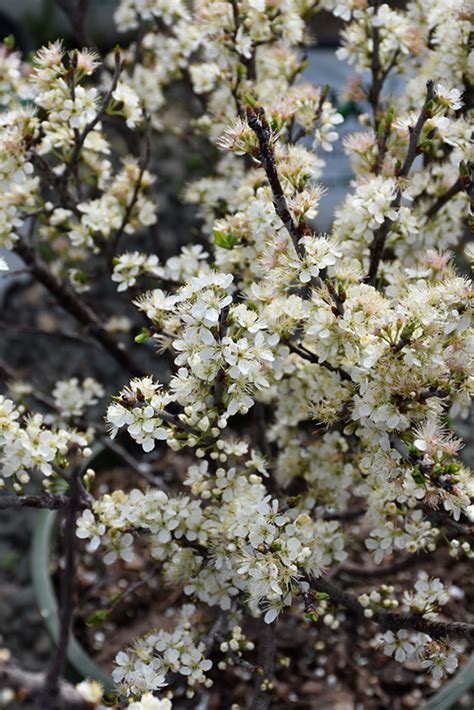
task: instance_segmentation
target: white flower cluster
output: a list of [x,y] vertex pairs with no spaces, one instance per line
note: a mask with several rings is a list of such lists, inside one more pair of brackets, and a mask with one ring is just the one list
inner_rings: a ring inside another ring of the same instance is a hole
[[412,633],[402,630],[395,633],[388,631],[379,637],[379,642],[386,656],[392,656],[400,663],[417,661],[421,663],[422,668],[427,669],[431,674],[434,680],[438,681],[448,674],[454,673],[458,665],[457,652],[449,642],[434,641],[425,633]]
[[113,672],[114,680],[125,696],[145,693],[140,702],[130,704],[128,707],[134,710],[164,710],[171,707],[170,701],[162,700],[153,705],[146,695],[146,691],[155,691],[166,685],[165,678],[167,673],[176,673],[183,676],[190,690],[189,695],[192,696],[194,685],[203,684],[208,688],[213,682],[204,674],[212,668],[212,661],[205,658],[205,645],[201,642],[196,642],[193,632],[193,618],[197,609],[192,605],[184,605],[181,610],[179,621],[172,632],[158,631],[149,633],[141,639],[127,652],[119,652],[116,658],[116,666]]
[[[55,464],[59,464],[68,453],[70,449],[83,449],[85,457],[90,454],[89,441],[85,435],[78,431],[62,426],[58,428],[49,424],[43,415],[38,413],[30,415],[26,414],[23,406],[16,406],[12,400],[0,395],[0,453],[2,464],[2,476],[6,478],[15,477],[14,489],[20,492],[30,479],[30,473],[35,470],[39,471],[45,476],[51,476]],[[2,477],[1,482],[3,487],[5,483]]]
[[313,521],[309,515],[295,510],[281,511],[278,501],[267,495],[261,476],[251,472],[256,463],[252,458],[243,463],[243,470],[238,474],[236,468],[210,470],[207,462],[190,468],[186,482],[197,499],[186,497],[171,498],[159,490],[142,491],[134,490],[128,495],[118,491],[103,497],[93,505],[94,514],[89,510],[84,511],[78,522],[78,536],[91,539],[91,546],[96,549],[101,537],[107,545],[106,530],[114,550],[125,537],[125,547],[131,540],[130,529],[147,531],[150,535],[151,555],[162,564],[165,577],[171,582],[182,584],[186,594],[211,606],[219,605],[222,610],[231,610],[243,594],[256,615],[262,607],[266,608],[265,622],[272,623],[283,606],[291,605],[293,584],[304,572],[317,577],[331,563],[345,560],[344,539],[337,521]]
[[162,699],[156,698],[153,694],[149,693],[144,693],[138,701],[134,701],[127,706],[128,710],[171,710],[172,704],[170,700],[166,698]]
[[25,143],[33,138],[36,133],[38,122],[30,108],[20,108],[4,113],[0,118],[0,147],[1,151],[0,164],[0,246],[11,250],[18,239],[18,231],[22,225],[21,210],[35,205],[35,198],[39,180],[33,176],[33,165],[29,161]]
[[88,377],[80,384],[78,378],[73,378],[56,382],[52,392],[55,404],[61,415],[66,418],[77,417],[81,417],[87,408],[93,406],[98,403],[100,399],[104,394],[104,389],[97,381],[92,378]]
[[112,276],[112,280],[118,284],[117,291],[124,291],[134,286],[138,277],[144,275],[150,275],[156,277],[164,276],[163,270],[159,265],[158,257],[155,255],[146,256],[137,252],[132,253],[125,253],[114,259],[114,268]]
[[[119,82],[107,101],[107,94],[85,81],[95,73],[100,63],[97,54],[88,50],[66,52],[60,41],[38,50],[31,66],[22,68],[24,79],[20,82],[12,64],[18,57],[4,48],[0,54],[0,69],[11,76],[0,84],[6,91],[8,86],[15,89],[8,101],[9,110],[3,113],[0,122],[0,141],[2,149],[0,164],[0,245],[12,250],[32,218],[36,220],[39,239],[57,256],[61,253],[61,263],[56,262],[59,274],[67,275],[75,290],[81,292],[89,289],[90,273],[87,261],[92,253],[103,249],[107,239],[114,245],[123,237],[156,223],[156,205],[144,195],[154,180],[144,164],[131,156],[123,156],[121,169],[114,175],[109,157],[110,145],[99,118],[108,114],[122,117],[130,128],[135,127],[142,116],[139,99],[131,87]],[[74,247],[65,252],[62,242],[65,233]],[[23,104],[26,97],[37,106],[37,110]]]
[[[463,0],[412,2],[403,11],[358,0],[325,0],[320,4],[347,22],[339,55],[366,72],[346,89],[350,100],[368,98],[372,114],[361,114],[361,129],[344,141],[355,174],[350,193],[336,210],[329,235],[318,234],[314,223],[324,191],[319,183],[325,164],[317,151],[331,151],[342,116],[324,88],[296,81],[302,69],[300,47],[306,40],[305,19],[315,4],[307,0],[241,0],[237,2],[149,0],[121,0],[115,15],[120,31],[140,29],[140,39],[125,50],[112,80],[105,69],[102,87],[93,80],[99,57],[87,50],[67,53],[59,41],[39,51],[28,74],[14,53],[0,53],[0,91],[16,94],[0,118],[0,245],[17,249],[27,219],[37,219],[37,241],[51,257],[55,279],[67,274],[79,290],[86,286],[88,269],[102,258],[120,293],[129,288],[158,286],[135,297],[134,304],[149,323],[135,340],[147,340],[172,354],[174,367],[166,385],[147,375],[134,379],[114,397],[105,417],[112,437],[125,430],[147,455],[162,441],[176,453],[186,448],[185,474],[166,489],[114,491],[101,496],[79,516],[77,534],[93,552],[103,545],[105,563],[133,560],[135,540],[141,535],[163,579],[200,607],[218,607],[230,620],[222,649],[225,664],[248,647],[238,624],[245,612],[274,624],[281,613],[311,601],[311,582],[365,547],[377,565],[391,556],[434,550],[455,521],[457,539],[449,539],[451,555],[473,554],[462,527],[471,514],[474,484],[471,472],[459,458],[461,443],[451,432],[453,420],[468,413],[473,390],[472,283],[458,273],[447,248],[460,241],[472,183],[472,116],[465,85],[471,64],[469,13]],[[204,176],[185,187],[184,201],[196,205],[207,247],[192,243],[165,261],[120,242],[155,224],[157,204],[150,194],[155,180],[147,168],[156,133],[167,130],[174,136],[202,135],[222,151]],[[19,493],[35,468],[48,477],[76,450],[84,455],[90,438],[61,420],[78,418],[104,394],[100,383],[75,378],[57,382],[52,395],[59,415],[26,414],[24,407],[0,396],[0,453],[5,477],[13,476]],[[174,631],[153,631],[118,656],[114,677],[133,710],[164,710],[170,702],[153,697],[175,673],[186,678],[189,695],[197,684],[209,686],[210,654],[200,635],[205,626],[196,607],[185,604]],[[361,596],[366,618],[376,620],[377,609],[398,609],[429,622],[449,599],[443,581],[420,575],[398,603],[392,584]],[[402,630],[383,634],[384,652],[401,662],[416,660],[437,679],[457,668],[457,654],[442,640]],[[109,115],[128,131],[147,132],[149,146],[141,158],[119,155],[103,119]],[[192,116],[178,117],[167,103],[167,88],[183,77],[199,97]],[[406,71],[407,88],[388,105],[384,83],[388,73]],[[320,598],[323,621],[335,631],[339,623],[330,599]],[[358,501],[363,521],[352,535],[347,520]],[[84,685],[84,697],[94,703],[98,690]],[[38,112],[18,103],[29,93]],[[427,79],[434,79],[433,93],[424,105]],[[17,383],[18,400],[33,394]],[[377,86],[366,85],[369,72]]]

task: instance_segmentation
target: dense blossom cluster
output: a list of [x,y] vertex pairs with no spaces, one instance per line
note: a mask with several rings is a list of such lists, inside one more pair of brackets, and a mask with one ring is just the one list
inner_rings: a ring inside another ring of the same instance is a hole
[[55,425],[51,425],[49,417],[36,413],[30,415],[23,405],[16,405],[13,400],[0,395],[0,452],[2,463],[2,476],[0,483],[2,489],[6,484],[4,479],[13,478],[16,492],[22,492],[25,485],[29,482],[31,471],[38,471],[48,478],[53,474],[55,464],[58,465],[72,453],[88,457],[91,452],[89,446],[90,440],[88,434],[71,427],[65,426],[62,419]]
[[[467,79],[474,60],[467,41],[473,10],[466,0],[410,2],[404,11],[363,0],[258,0],[185,2],[122,0],[115,14],[120,31],[140,30],[140,40],[104,65],[115,68],[100,91],[89,79],[98,69],[98,56],[88,51],[66,53],[58,42],[38,52],[32,66],[22,70],[16,53],[0,53],[2,96],[29,97],[30,107],[12,103],[0,121],[1,160],[0,245],[20,250],[22,224],[37,219],[39,237],[51,253],[51,268],[80,291],[88,287],[94,257],[103,255],[119,292],[134,288],[134,305],[147,322],[137,340],[169,354],[175,367],[168,383],[151,376],[136,377],[114,397],[105,417],[112,439],[125,431],[147,454],[164,442],[175,452],[187,452],[183,488],[116,491],[98,497],[79,517],[77,532],[92,551],[104,546],[106,564],[132,560],[139,535],[167,585],[181,588],[186,599],[173,631],[152,631],[119,655],[113,677],[132,710],[165,710],[171,702],[152,695],[182,675],[189,693],[212,682],[207,607],[221,610],[228,640],[221,643],[222,669],[254,649],[240,629],[245,612],[273,624],[283,612],[299,614],[303,599],[307,617],[337,629],[340,622],[329,595],[311,596],[311,586],[357,551],[379,565],[399,553],[434,552],[449,531],[450,554],[472,556],[467,520],[471,520],[474,478],[458,455],[462,444],[450,429],[455,418],[468,416],[473,387],[472,283],[455,267],[450,249],[460,242],[468,210],[469,165],[474,162],[472,143],[472,86]],[[149,194],[154,180],[144,157],[124,156],[118,171],[104,123],[111,116],[141,134],[169,129],[165,90],[179,79],[187,82],[199,99],[197,112],[173,132],[195,132],[220,149],[208,175],[187,185],[183,199],[196,207],[206,245],[189,245],[167,261],[119,243],[155,224],[157,206]],[[18,492],[36,468],[47,476],[79,451],[85,455],[92,433],[81,419],[105,394],[99,382],[74,379],[58,382],[53,390],[55,415],[27,414],[18,385],[16,400],[0,398],[0,448],[5,476],[15,475]],[[338,55],[363,73],[346,88],[347,98],[361,102],[360,129],[343,140],[355,177],[328,235],[317,231],[318,206],[324,198],[324,153],[332,150],[343,118],[327,89],[302,80],[301,46],[308,40],[306,21],[318,4],[346,22]],[[410,589],[386,587],[359,596],[358,603],[369,621],[398,608],[407,615],[431,622],[450,598],[441,580],[421,575]],[[458,651],[447,639],[403,629],[378,636],[384,654],[426,668],[436,681],[456,669]],[[386,76],[407,71],[407,89],[389,105],[382,91]],[[364,545],[347,533],[346,512],[362,505]],[[81,692],[96,697],[96,689],[84,684]]]

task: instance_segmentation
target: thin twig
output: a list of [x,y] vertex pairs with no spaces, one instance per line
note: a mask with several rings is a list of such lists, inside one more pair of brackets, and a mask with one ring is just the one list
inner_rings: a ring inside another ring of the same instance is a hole
[[290,340],[286,340],[285,343],[291,351],[308,361],[318,365],[340,376],[341,380],[348,382],[353,382],[351,376],[344,369],[332,365],[326,361],[320,361],[317,355],[308,350],[300,344],[296,344]]
[[[23,381],[19,374],[8,365],[4,360],[0,358],[0,377],[7,384],[9,380],[18,381]],[[40,403],[51,409],[56,410],[56,406],[53,399],[44,394],[35,387],[33,387],[30,396]]]
[[124,369],[137,376],[143,375],[143,370],[134,360],[122,345],[107,329],[95,312],[70,288],[48,269],[45,263],[39,260],[34,250],[21,239],[15,245],[15,250],[28,266],[33,275],[55,298],[60,306],[76,318],[104,348]]
[[[428,107],[434,96],[433,80],[427,81],[427,88],[425,100],[415,126],[410,131],[410,137],[407,151],[404,162],[400,170],[399,175],[402,179],[407,177],[417,154],[418,142],[423,127],[430,115]],[[369,270],[365,281],[371,285],[375,285],[379,266],[382,259],[385,246],[386,239],[395,221],[388,217],[386,217],[379,229],[375,231],[373,240],[370,249],[370,259]],[[398,209],[401,203],[402,195],[401,187],[399,185],[396,196],[392,202],[391,209]]]
[[441,510],[437,510],[425,505],[417,507],[422,510],[427,519],[438,527],[444,527],[451,531],[457,535],[473,542],[474,540],[474,527],[469,525],[465,525],[452,519],[449,514]]
[[[302,222],[295,223],[291,215],[278,173],[273,142],[273,134],[265,115],[264,109],[260,106],[256,110],[249,106],[247,110],[247,117],[248,123],[256,135],[259,143],[259,157],[267,177],[271,189],[275,211],[285,227],[290,237],[297,255],[299,259],[304,260],[306,253],[301,240],[306,235],[306,224]],[[327,287],[334,304],[336,315],[340,316],[344,314],[343,301],[332,284],[328,279]],[[324,282],[320,276],[312,278],[311,283],[317,288],[324,288]],[[311,292],[307,288],[305,294],[307,298]]]
[[[0,663],[0,688],[10,688],[14,691],[20,693],[23,700],[36,698],[44,684],[44,674],[28,671],[21,668],[11,660],[5,663]],[[83,699],[73,685],[61,679],[59,686],[59,695],[64,708],[68,710],[90,710],[90,704]],[[104,705],[97,705],[94,710],[107,710]],[[51,710],[49,706],[43,705],[41,710]]]
[[140,161],[139,172],[132,194],[128,203],[121,223],[111,241],[109,256],[112,257],[116,252],[121,238],[129,222],[133,209],[137,202],[141,188],[144,174],[150,160],[151,144],[151,140],[150,133],[151,129],[149,119],[145,117],[146,122],[145,137],[145,148],[144,153]]
[[[379,118],[378,120],[380,95],[383,83],[381,75],[380,56],[380,32],[378,27],[374,23],[371,27],[372,42],[371,61],[371,65],[372,83],[368,92],[367,97],[371,105],[373,116],[375,132],[377,133]],[[376,0],[370,4],[374,7],[374,18],[378,12],[379,1]]]
[[433,203],[426,213],[427,219],[431,219],[457,194],[462,191],[462,183],[459,177],[450,188]]
[[[54,337],[72,341],[76,343],[79,342],[82,344],[88,344],[97,348],[97,342],[79,335],[58,330],[50,331],[28,325],[20,325],[11,323],[7,321],[0,320],[0,328],[7,330],[14,335],[25,334],[33,334],[43,337]],[[30,269],[25,269],[24,273],[30,273]]]
[[[415,614],[400,614],[383,610],[376,610],[370,620],[384,628],[392,630],[408,629],[425,633],[436,639],[442,638],[455,639],[464,639],[472,643],[474,642],[474,625],[460,622],[452,622],[434,621]],[[342,590],[338,586],[323,578],[311,580],[311,586],[314,590],[328,594],[332,602],[351,611],[361,619],[364,619],[364,607],[360,604],[356,595]]]
[[119,50],[115,51],[115,68],[110,87],[104,96],[100,107],[96,115],[85,127],[75,143],[74,148],[61,178],[66,182],[74,170],[83,146],[88,135],[95,127],[105,115],[113,93],[116,89],[123,66]]
[[102,436],[100,440],[104,445],[124,461],[130,468],[141,476],[151,484],[155,486],[162,483],[151,473],[152,466],[146,462],[139,462],[123,447],[114,440],[111,439],[107,436]]
[[305,255],[305,251],[303,245],[299,242],[304,235],[301,224],[295,224],[289,210],[287,201],[285,197],[278,173],[274,149],[272,142],[273,139],[271,130],[267,122],[263,109],[259,108],[259,113],[249,107],[247,113],[247,117],[249,125],[255,133],[259,142],[260,154],[260,159],[266,174],[272,193],[275,211],[285,227],[291,239],[296,252],[300,259],[304,259]]

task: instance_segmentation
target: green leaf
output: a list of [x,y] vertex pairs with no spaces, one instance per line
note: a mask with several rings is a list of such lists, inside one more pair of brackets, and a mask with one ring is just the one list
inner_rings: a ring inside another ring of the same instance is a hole
[[96,626],[102,623],[107,619],[111,612],[111,609],[101,609],[95,612],[89,616],[86,620],[86,624],[89,626]]
[[4,38],[3,42],[6,47],[10,50],[14,50],[16,42],[15,38],[13,34],[10,34]]
[[254,109],[258,107],[258,103],[254,97],[250,94],[246,94],[244,97],[246,103]]
[[150,331],[146,328],[142,328],[141,332],[136,336],[135,335],[134,341],[139,344],[144,342],[148,340],[149,339],[151,335]]
[[216,245],[222,248],[227,249],[233,249],[234,247],[239,241],[238,237],[232,233],[220,231],[221,230],[214,229],[213,231],[214,241]]
[[414,480],[417,484],[423,484],[425,481],[425,477],[421,471],[418,466],[415,466],[412,471],[412,476]]

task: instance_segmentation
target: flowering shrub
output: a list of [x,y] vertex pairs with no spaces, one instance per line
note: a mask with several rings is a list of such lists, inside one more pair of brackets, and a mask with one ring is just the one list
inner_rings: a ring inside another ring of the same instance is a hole
[[[55,482],[67,480],[66,505],[78,512],[77,535],[105,553],[105,563],[133,559],[136,540],[141,537],[165,585],[182,590],[183,603],[173,631],[154,630],[117,655],[113,677],[129,708],[170,708],[166,688],[186,683],[188,696],[212,683],[218,670],[241,664],[254,647],[240,628],[247,615],[264,620],[260,654],[263,664],[254,707],[267,707],[270,700],[275,626],[285,614],[338,628],[346,608],[371,624],[384,653],[402,663],[414,659],[437,680],[457,669],[457,656],[474,637],[474,626],[440,617],[450,593],[441,580],[419,575],[406,590],[386,584],[354,595],[331,580],[347,563],[363,554],[349,522],[359,514],[367,548],[375,566],[448,545],[453,557],[471,556],[474,479],[459,454],[462,443],[452,432],[453,419],[468,416],[472,388],[471,284],[455,266],[452,251],[461,245],[466,222],[473,225],[472,52],[468,48],[474,9],[468,0],[410,2],[404,11],[366,0],[275,0],[196,0],[192,3],[122,0],[115,14],[119,31],[140,30],[138,40],[101,63],[93,50],[66,51],[60,41],[39,50],[30,66],[5,47],[0,56],[2,68],[1,160],[0,245],[17,252],[34,275],[133,378],[114,395],[105,416],[111,438],[128,434],[147,454],[163,442],[187,463],[182,486],[137,488],[92,497],[88,489],[94,472],[82,465],[101,429],[87,420],[87,408],[104,402],[104,387],[90,377],[57,381],[47,415],[31,410],[36,389],[17,381],[0,401],[0,449],[5,487],[24,500],[32,473],[43,477],[45,507],[60,507]],[[158,220],[150,158],[154,138],[171,130],[203,136],[220,151],[205,176],[187,185],[183,200],[195,206],[206,243],[189,245],[167,260],[126,247],[129,236],[141,234]],[[314,220],[324,196],[324,154],[333,150],[343,118],[329,89],[302,78],[302,47],[309,42],[306,20],[320,8],[345,20],[338,57],[354,65],[359,73],[346,89],[345,98],[362,102],[361,129],[343,139],[354,175],[347,197],[336,210],[331,234],[317,233]],[[133,288],[131,301],[148,322],[136,339],[172,355],[174,371],[166,383],[147,372],[86,301],[99,262],[120,293]],[[166,93],[175,82],[188,83],[198,99],[180,127],[170,126]],[[142,156],[121,153],[107,131],[109,118],[120,132],[142,138]],[[388,75],[403,75],[404,91],[389,95],[384,88]],[[97,688],[84,682],[77,690],[88,703],[101,703]],[[209,657],[220,640],[218,669]]]

